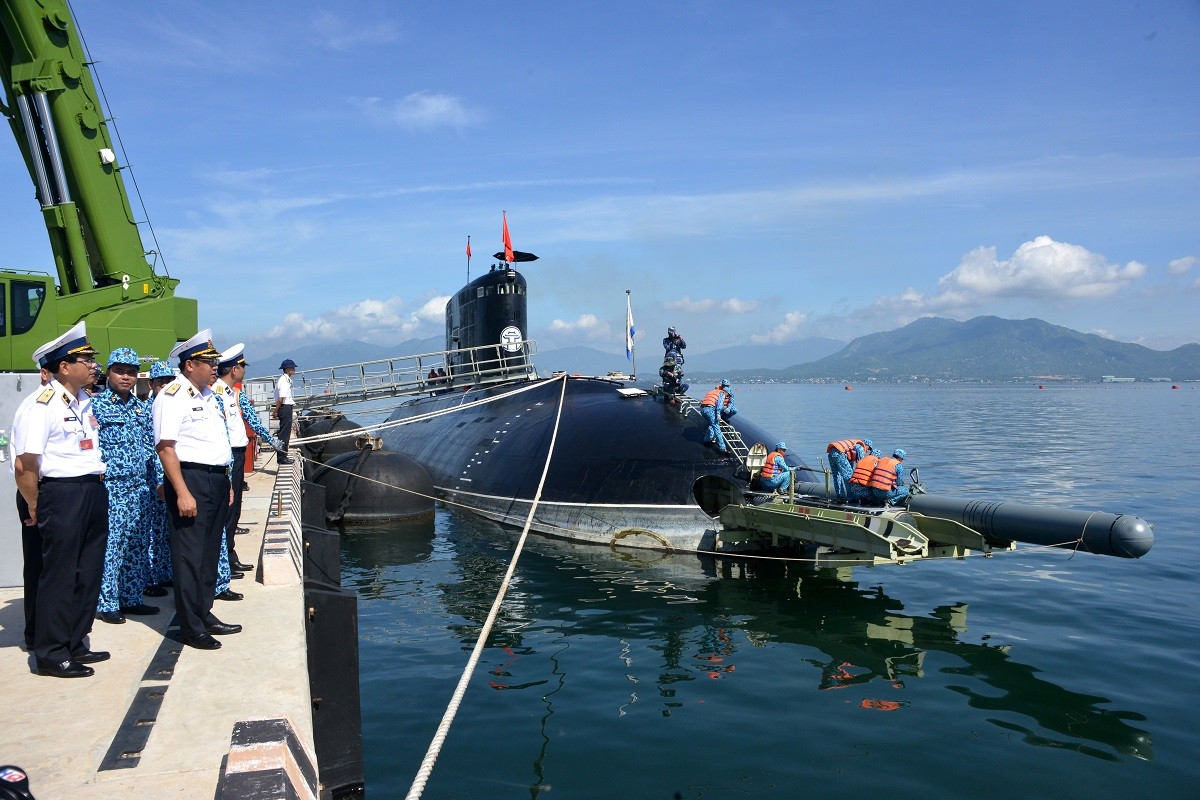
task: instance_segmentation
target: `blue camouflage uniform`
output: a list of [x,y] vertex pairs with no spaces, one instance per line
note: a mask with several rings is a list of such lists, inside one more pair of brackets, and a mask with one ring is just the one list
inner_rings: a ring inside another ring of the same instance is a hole
[[[112,612],[142,603],[142,592],[149,584],[149,541],[147,519],[149,511],[151,489],[148,478],[155,455],[149,444],[152,438],[152,418],[150,406],[132,393],[124,402],[110,387],[92,401],[93,412],[99,425],[99,445],[106,464],[105,484],[109,498],[108,509],[109,532],[97,612]],[[118,348],[110,357],[108,366],[118,363],[137,365],[137,354],[128,348]]]
[[686,343],[680,335],[679,337],[674,327],[668,327],[668,336],[663,339],[664,355],[664,360],[667,358],[674,358],[676,364],[682,365],[686,362],[681,351],[687,347]]
[[[157,488],[165,483],[165,477],[160,460],[155,452],[152,468],[153,476],[151,499],[148,517],[150,562],[149,575],[150,585],[160,585],[173,581],[173,571],[170,547],[168,513],[166,503],[157,493]],[[158,361],[152,365],[149,375],[150,380],[160,378],[174,378],[176,372],[167,361]],[[151,425],[147,433],[150,448],[154,452],[153,429]],[[146,401],[152,404],[153,396]]]
[[759,483],[764,491],[787,491],[791,484],[791,471],[783,457],[777,452],[786,452],[786,446],[784,442],[778,442],[775,448],[776,454],[770,459],[774,462],[775,472],[772,476],[765,478],[759,475]]
[[733,396],[728,388],[730,383],[726,380],[722,380],[716,388],[720,391],[715,400],[715,405],[702,404],[700,410],[708,424],[704,439],[705,443],[715,443],[718,449],[724,452],[727,448],[726,443],[720,424],[720,419],[728,419],[738,412],[733,404]]

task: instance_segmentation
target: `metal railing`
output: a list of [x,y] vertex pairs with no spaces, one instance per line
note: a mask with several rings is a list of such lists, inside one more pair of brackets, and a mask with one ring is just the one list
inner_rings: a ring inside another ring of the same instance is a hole
[[[297,407],[305,408],[354,402],[389,396],[418,395],[537,376],[531,357],[537,352],[534,340],[521,340],[516,351],[508,350],[511,345],[495,344],[450,351],[441,351],[295,372],[293,376],[293,393]],[[430,377],[429,373],[440,370],[446,374]]]

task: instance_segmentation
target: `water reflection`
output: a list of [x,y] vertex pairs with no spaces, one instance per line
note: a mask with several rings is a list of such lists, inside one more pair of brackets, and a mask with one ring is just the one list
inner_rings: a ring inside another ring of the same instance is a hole
[[356,571],[353,588],[362,596],[381,596],[389,592],[391,581],[389,570],[393,567],[418,563],[429,559],[433,552],[436,533],[435,520],[432,518],[405,523],[394,523],[387,526],[349,526],[342,536],[341,556],[343,572]]
[[[736,666],[756,657],[753,650],[781,644],[803,647],[801,661],[812,668],[812,689],[821,692],[870,687],[876,696],[862,699],[861,707],[887,711],[903,707],[904,681],[929,678],[925,666],[928,654],[950,655],[960,663],[937,669],[937,680],[977,710],[1002,713],[1005,718],[987,717],[989,724],[1017,733],[1027,745],[1068,749],[1107,760],[1152,759],[1150,735],[1128,722],[1146,720],[1139,712],[1106,708],[1107,698],[1075,692],[1040,676],[1036,667],[1014,660],[1006,643],[965,641],[968,606],[953,602],[914,612],[879,588],[853,579],[849,570],[814,570],[799,564],[614,551],[531,537],[491,643],[505,653],[492,661],[491,688],[507,691],[533,689],[542,694],[548,721],[553,712],[553,696],[569,679],[551,652],[552,680],[519,680],[508,668],[519,656],[535,655],[546,640],[526,633],[532,627],[558,626],[570,639],[607,637],[630,669],[627,679],[637,684],[650,674],[664,716],[679,708],[678,685],[695,681],[737,678]],[[507,563],[494,545],[468,542],[455,542],[455,559],[463,559],[465,580],[440,584],[446,608],[473,623],[455,627],[458,635],[471,640],[485,616]],[[644,686],[635,686],[627,703],[649,700]],[[631,642],[639,642],[642,662],[635,667],[629,656]],[[645,664],[647,650],[658,654],[658,664]]]

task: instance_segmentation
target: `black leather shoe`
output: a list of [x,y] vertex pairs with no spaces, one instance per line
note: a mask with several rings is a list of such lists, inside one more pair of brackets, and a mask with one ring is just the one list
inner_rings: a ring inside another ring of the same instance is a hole
[[143,603],[139,603],[131,606],[122,606],[120,610],[123,614],[137,616],[146,616],[158,614],[160,610],[158,607],[153,606]]
[[235,527],[235,534],[245,534],[249,533],[249,528],[241,526]]
[[195,637],[185,638],[184,643],[189,646],[197,649],[206,650],[213,650],[218,649],[222,646],[221,643],[210,635],[206,633]]
[[86,650],[72,656],[72,660],[79,664],[91,664],[109,660],[111,654],[107,651],[94,651]]
[[256,568],[252,565],[246,564],[239,561],[235,561],[230,564],[232,570],[243,572],[253,571]]
[[164,597],[168,595],[168,590],[163,586],[151,586],[143,590],[143,595],[147,597]]
[[243,579],[244,573],[235,570],[231,570],[230,580]]
[[37,664],[37,674],[43,676],[49,676],[63,678],[72,678],[89,677],[94,675],[94,669],[72,660],[68,660],[54,664]]
[[232,591],[231,589],[226,589],[226,590],[216,595],[216,599],[228,601],[239,601],[243,599],[244,595],[240,593]]
[[226,635],[235,634],[241,632],[242,628],[241,624],[232,624],[220,622],[210,624],[206,625],[206,630],[209,634],[216,635]]
[[126,620],[124,615],[119,611],[108,611],[96,613],[96,618],[104,622],[111,624],[123,624]]

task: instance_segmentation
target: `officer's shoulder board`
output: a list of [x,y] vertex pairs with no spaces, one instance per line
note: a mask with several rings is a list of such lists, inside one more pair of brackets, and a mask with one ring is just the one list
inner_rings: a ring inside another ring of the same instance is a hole
[[222,383],[219,381],[213,385],[212,390],[216,393],[223,394],[225,390]]
[[36,400],[37,403],[46,404],[51,400],[55,393],[53,388],[47,386],[39,395]]
[[174,396],[181,388],[180,384],[176,383],[172,383],[165,391],[164,389],[164,394],[168,396]]

